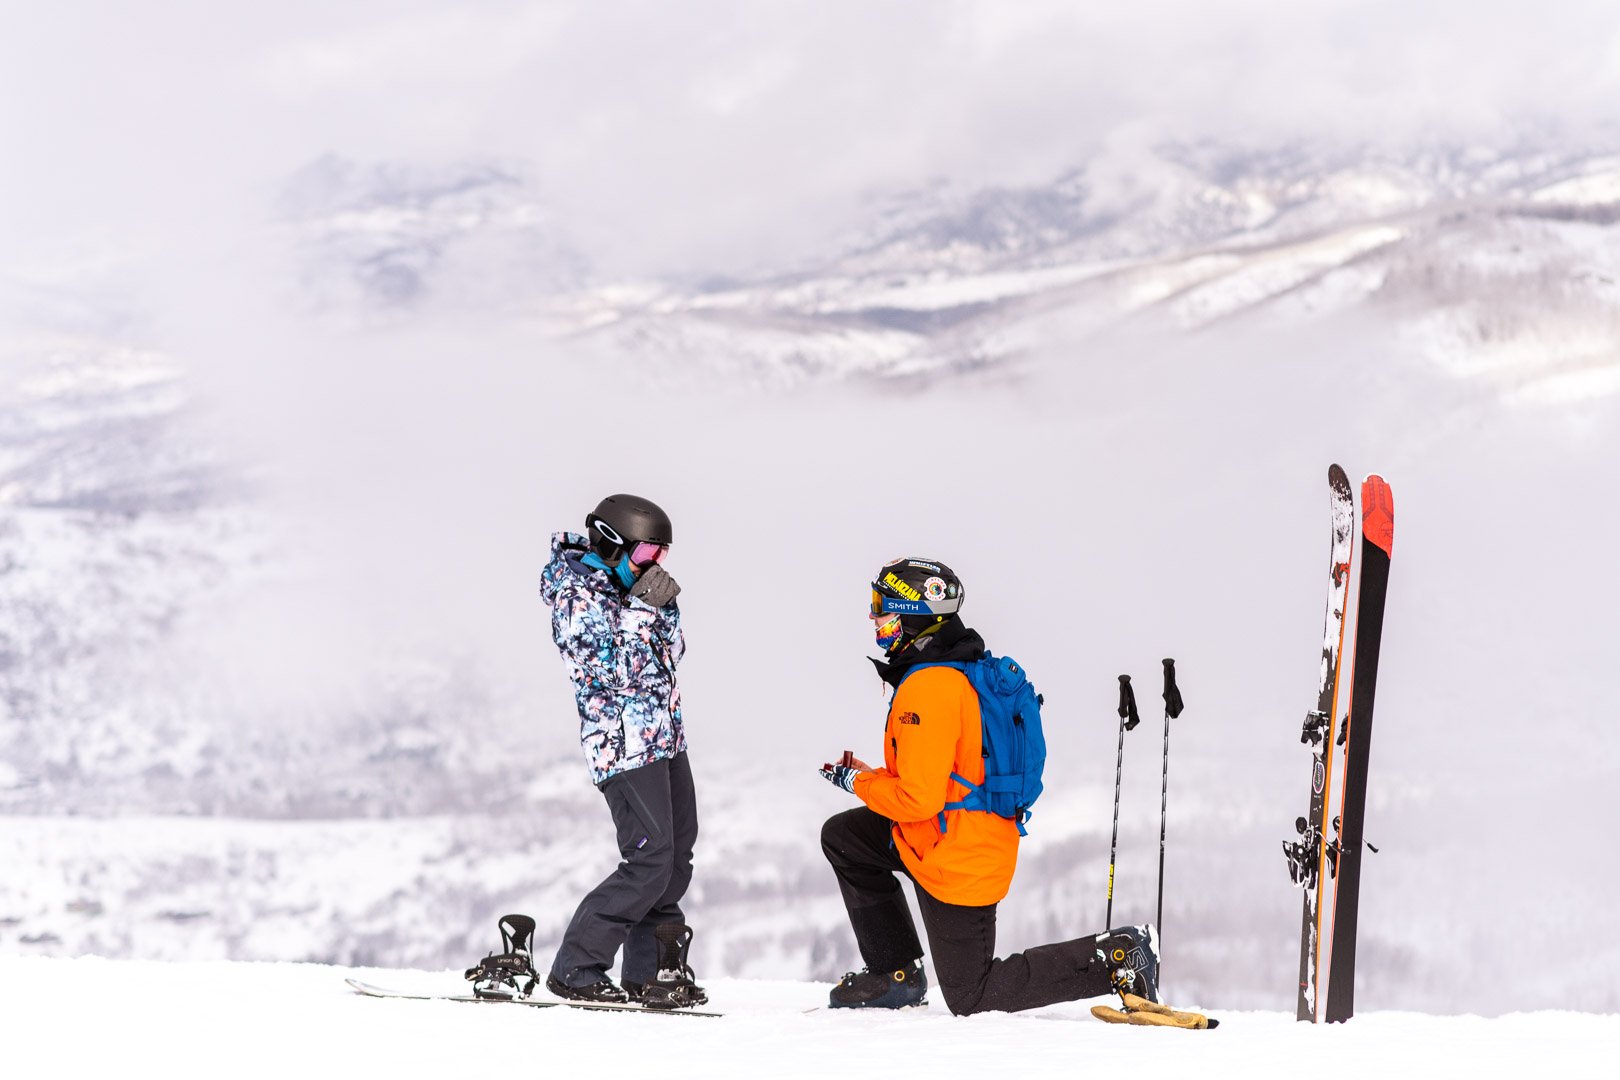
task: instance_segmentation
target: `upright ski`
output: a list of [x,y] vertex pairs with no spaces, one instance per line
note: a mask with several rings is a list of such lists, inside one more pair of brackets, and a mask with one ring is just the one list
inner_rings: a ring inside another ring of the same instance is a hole
[[1346,764],[1343,772],[1340,831],[1336,842],[1337,866],[1330,970],[1325,1019],[1330,1022],[1346,1020],[1353,1015],[1360,872],[1373,714],[1394,527],[1394,505],[1390,486],[1377,474],[1367,476],[1362,485],[1362,569],[1358,592],[1353,679],[1349,715],[1339,741],[1347,745]]
[[1306,716],[1300,741],[1313,749],[1309,813],[1295,821],[1300,840],[1283,844],[1294,884],[1304,891],[1296,1019],[1315,1022],[1319,1014],[1322,947],[1322,906],[1325,880],[1321,872],[1328,859],[1326,840],[1328,801],[1335,750],[1332,734],[1335,724],[1345,614],[1353,549],[1354,503],[1348,475],[1336,463],[1329,468],[1332,530],[1327,598],[1319,671],[1318,697],[1315,708]]

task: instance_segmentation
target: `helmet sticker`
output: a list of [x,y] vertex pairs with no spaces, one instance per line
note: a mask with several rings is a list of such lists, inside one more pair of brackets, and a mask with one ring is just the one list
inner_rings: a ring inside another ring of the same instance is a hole
[[940,577],[929,577],[924,584],[924,594],[929,601],[940,601],[946,597],[946,582]]
[[892,572],[885,574],[884,583],[905,599],[915,601],[922,599],[922,594],[914,587]]

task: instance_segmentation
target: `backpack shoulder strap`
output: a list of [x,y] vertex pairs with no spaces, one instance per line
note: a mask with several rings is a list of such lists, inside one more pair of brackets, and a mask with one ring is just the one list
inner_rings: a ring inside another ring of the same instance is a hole
[[[939,814],[938,821],[942,835],[948,831],[945,811],[966,809],[977,810],[986,808],[981,785],[973,783],[953,770],[949,778],[967,789],[967,794],[963,799],[946,803]],[[976,661],[943,661],[917,665],[907,675],[923,667],[949,667],[961,672],[982,704],[982,694],[974,671],[987,660],[992,659],[987,650],[981,659]]]
[[[945,804],[938,816],[938,822],[942,835],[947,832],[945,811],[960,809],[975,809],[982,798],[979,794],[979,785],[972,784],[953,770],[949,777],[968,789],[969,793],[965,799]],[[908,669],[896,685],[896,692],[910,676],[923,669],[945,667],[957,670],[963,674],[976,694],[978,690],[970,671],[979,661],[935,661],[915,665]]]
[[956,669],[966,675],[971,664],[967,662],[955,661],[937,661],[917,664],[907,669],[896,685],[896,689],[914,674],[924,669],[946,667]]

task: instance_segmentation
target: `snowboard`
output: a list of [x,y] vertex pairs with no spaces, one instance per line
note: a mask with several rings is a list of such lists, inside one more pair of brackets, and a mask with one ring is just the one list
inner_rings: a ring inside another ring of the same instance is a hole
[[1327,598],[1320,655],[1318,695],[1315,708],[1306,715],[1300,741],[1312,749],[1312,770],[1308,814],[1295,822],[1300,840],[1283,844],[1294,884],[1304,890],[1296,1015],[1298,1020],[1316,1022],[1320,1012],[1323,910],[1325,887],[1324,866],[1331,861],[1326,839],[1336,748],[1333,736],[1337,717],[1343,639],[1353,557],[1354,505],[1349,476],[1335,463],[1329,469],[1331,536]]
[[1373,715],[1394,529],[1394,508],[1391,488],[1375,473],[1364,480],[1361,490],[1362,515],[1362,566],[1358,595],[1351,701],[1346,729],[1340,740],[1346,744],[1337,853],[1334,916],[1325,1017],[1328,1022],[1340,1022],[1353,1016],[1360,877]]
[[394,999],[448,1001],[487,1004],[512,1004],[537,1008],[561,1007],[592,1011],[621,1012],[656,1015],[703,1017],[721,1017],[722,1013],[689,1009],[661,1010],[630,1003],[620,1004],[570,1001],[558,998],[484,998],[469,994],[428,994],[395,990],[377,986],[354,978],[346,978],[344,982],[359,994],[370,997]]

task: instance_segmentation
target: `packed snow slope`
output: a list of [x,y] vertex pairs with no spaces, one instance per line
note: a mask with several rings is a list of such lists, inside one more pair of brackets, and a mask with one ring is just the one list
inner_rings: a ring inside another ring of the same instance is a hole
[[731,979],[707,980],[717,1019],[610,1014],[509,1005],[380,1000],[352,994],[342,981],[349,974],[405,989],[460,993],[465,985],[457,972],[353,971],[323,965],[129,962],[0,958],[0,1011],[7,1017],[4,1060],[8,1074],[22,1076],[63,1070],[75,1076],[109,1076],[158,1067],[168,1077],[384,1076],[397,1080],[434,1080],[470,1074],[570,1076],[616,1072],[709,1080],[830,1076],[856,1069],[919,1076],[996,1075],[1040,1076],[1155,1075],[1246,1078],[1292,1076],[1307,1059],[1316,1080],[1394,1076],[1524,1077],[1541,1075],[1552,1061],[1568,1080],[1611,1076],[1620,1017],[1554,1012],[1516,1014],[1493,1019],[1378,1012],[1333,1027],[1304,1025],[1279,1012],[1220,1012],[1216,1031],[1180,1031],[1107,1025],[1092,1018],[1085,1002],[1022,1013],[953,1018],[936,999],[926,1008],[897,1013],[813,1011],[825,1003],[825,984]]

